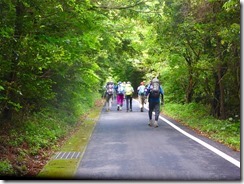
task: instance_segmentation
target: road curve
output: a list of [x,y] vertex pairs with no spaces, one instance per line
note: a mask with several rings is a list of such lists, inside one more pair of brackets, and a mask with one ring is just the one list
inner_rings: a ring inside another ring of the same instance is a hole
[[[103,109],[82,159],[78,167],[75,175],[75,179],[97,180],[172,180],[176,181],[181,180],[208,181],[206,180],[218,181],[241,180],[240,168],[228,160],[224,158],[215,152],[177,130],[164,121],[170,121],[161,117],[158,128],[154,128],[147,125],[148,121],[148,111],[140,112],[137,101],[133,100],[133,112],[117,111],[115,102],[113,102],[112,110],[107,112]],[[171,123],[190,135],[198,139],[217,150],[227,155],[238,163],[240,160],[240,152],[235,152],[224,146],[199,135],[188,129],[176,123],[171,120]]]

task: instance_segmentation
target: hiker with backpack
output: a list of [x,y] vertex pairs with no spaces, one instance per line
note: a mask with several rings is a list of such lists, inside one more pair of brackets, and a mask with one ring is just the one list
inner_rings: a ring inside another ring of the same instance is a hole
[[132,111],[132,96],[134,92],[134,91],[133,87],[132,87],[130,82],[127,82],[125,86],[125,95],[126,101],[127,113],[129,110]]
[[116,87],[117,101],[117,110],[120,111],[122,110],[124,97],[124,91],[125,93],[124,87],[122,83],[123,82],[118,82],[118,85]]
[[[121,85],[122,85],[124,89],[125,91],[126,82],[124,81]],[[124,99],[123,99],[125,102],[125,93],[124,95]]]
[[[155,128],[158,127],[158,120],[160,112],[160,94],[161,96],[161,103],[163,106],[164,98],[164,93],[163,88],[162,88],[158,79],[156,77],[152,79],[150,85],[149,84],[146,91],[146,95],[148,96],[149,107],[149,111],[148,113],[149,117],[149,121],[148,125],[150,126],[154,125]],[[155,120],[153,124],[152,116],[152,112],[155,111]]]
[[146,97],[146,88],[144,84],[144,82],[141,82],[139,87],[137,89],[138,95],[138,99],[141,112],[145,111],[144,110],[144,105]]
[[111,110],[112,103],[114,91],[114,84],[111,80],[111,82],[108,82],[106,85],[106,93],[105,91],[106,95],[105,93],[106,97],[106,110],[109,111]]

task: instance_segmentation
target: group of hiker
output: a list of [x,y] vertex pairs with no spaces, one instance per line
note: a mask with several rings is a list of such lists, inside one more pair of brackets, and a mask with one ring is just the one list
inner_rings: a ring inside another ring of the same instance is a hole
[[[162,87],[157,77],[156,77],[151,80],[149,84],[145,85],[146,84],[142,81],[138,87],[137,86],[137,91],[138,99],[140,107],[140,111],[143,112],[144,110],[144,105],[148,100],[149,106],[148,104],[149,109],[148,113],[149,117],[149,121],[148,125],[151,126],[158,127],[158,120],[160,112],[160,102],[163,106],[164,100],[164,92]],[[105,89],[106,89],[105,93],[106,99],[106,110],[109,111],[111,110],[112,103],[115,98],[116,98],[117,104],[117,111],[122,111],[123,104],[125,99],[126,103],[126,110],[127,112],[132,111],[132,97],[134,93],[134,89],[129,81],[127,82],[123,82],[119,81],[116,86],[112,81],[111,81],[106,84]],[[155,115],[154,122],[152,116],[153,111],[155,112]]]
[[118,84],[116,85],[112,82],[108,82],[105,88],[106,88],[105,94],[106,96],[106,108],[108,112],[109,110],[110,112],[113,99],[116,98],[117,100],[117,109],[118,111],[122,111],[123,103],[125,99],[126,101],[126,105],[127,113],[129,110],[132,111],[132,96],[134,92],[134,90],[132,86],[131,87],[131,82],[127,81],[129,82],[118,82]]

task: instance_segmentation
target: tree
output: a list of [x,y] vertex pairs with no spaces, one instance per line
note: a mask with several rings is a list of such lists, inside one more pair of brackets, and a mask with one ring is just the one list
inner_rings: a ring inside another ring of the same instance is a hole
[[[96,59],[93,59],[95,54],[101,47],[99,39],[99,35],[103,31],[102,22],[106,17],[91,10],[89,2],[79,1],[47,1],[44,3],[37,1],[22,0],[12,1],[5,0],[0,3],[5,9],[0,12],[3,19],[1,19],[1,53],[5,53],[1,58],[1,70],[0,111],[3,119],[10,119],[18,117],[18,115],[40,110],[40,108],[47,106],[51,102],[59,99],[70,99],[69,106],[73,107],[82,102],[79,101],[86,101],[92,97],[92,94],[88,99],[84,98],[84,94],[93,90],[98,91],[100,79],[96,72],[100,70]],[[98,19],[101,21],[93,21]],[[82,90],[82,94],[78,93]],[[66,84],[65,88],[63,84]]]
[[[233,79],[235,79],[231,82],[235,84],[235,96],[239,97],[238,76],[233,78],[231,77],[227,79],[227,76],[231,76],[230,71],[233,69],[238,73],[240,68],[239,61],[239,25],[240,21],[239,12],[239,4],[237,1],[233,1],[226,3],[217,0],[212,2],[200,1],[165,1],[164,14],[164,18],[158,19],[155,25],[158,33],[158,42],[162,45],[161,48],[170,48],[169,67],[180,68],[174,72],[173,72],[175,76],[179,76],[175,73],[181,70],[187,70],[187,76],[184,74],[180,77],[184,79],[182,87],[184,88],[186,98],[185,102],[188,103],[194,101],[210,104],[212,109],[211,113],[217,117],[223,119],[234,114],[226,113],[232,111],[227,108],[233,106],[233,101],[236,105],[234,111],[238,114],[239,105],[237,105],[237,100],[232,101],[228,100],[232,95],[230,92],[229,83]],[[232,54],[234,54],[234,58],[228,57]],[[178,61],[172,60],[177,57]],[[235,39],[231,36],[235,34]],[[183,63],[182,56],[185,60]],[[229,7],[228,12],[226,7]],[[228,37],[228,41],[225,39]],[[236,68],[234,69],[233,64]]]
[[92,101],[94,95],[86,92],[100,92],[107,77],[111,76],[116,80],[131,81],[135,88],[144,79],[147,83],[155,75],[159,76],[167,93],[164,100],[186,103],[196,102],[211,106],[211,114],[222,119],[239,114],[240,96],[240,5],[237,0],[225,2],[217,0],[208,1],[202,0],[167,0],[161,1],[157,0],[149,1],[102,1],[98,0],[84,1],[80,0],[74,1],[48,0],[44,3],[34,0],[3,0],[0,4],[2,8],[0,12],[1,17],[0,24],[0,50],[2,54],[0,58],[0,113],[3,119],[8,119],[39,110],[51,104],[58,107],[73,109],[78,106],[82,109],[80,103],[86,104]]

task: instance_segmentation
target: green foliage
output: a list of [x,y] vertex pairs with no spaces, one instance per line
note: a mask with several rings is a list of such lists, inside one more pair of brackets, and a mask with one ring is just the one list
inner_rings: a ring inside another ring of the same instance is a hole
[[[131,81],[135,89],[143,79],[147,84],[153,76],[158,75],[165,91],[165,103],[189,104],[188,108],[196,108],[193,104],[203,104],[211,109],[208,113],[219,119],[240,119],[240,5],[238,0],[225,1],[212,0],[210,1],[160,0],[146,1],[128,0],[112,1],[66,0],[48,0],[44,2],[36,0],[23,0],[19,1],[1,0],[0,5],[1,9],[0,14],[0,119],[3,126],[7,123],[12,123],[17,128],[10,131],[11,135],[10,144],[14,146],[19,146],[26,142],[33,147],[33,155],[51,141],[55,141],[65,133],[59,126],[65,129],[71,126],[81,114],[85,113],[92,106],[108,77],[112,77],[116,81]],[[238,129],[237,124],[227,120],[220,128],[225,132],[231,130]],[[210,126],[205,128],[208,133],[217,128],[209,124],[212,119],[207,117],[206,122]],[[238,139],[230,137],[230,141],[238,143]],[[183,117],[191,116],[184,112]],[[198,116],[207,116],[199,112]],[[19,131],[26,136],[19,136]]]
[[[166,95],[165,96],[165,103],[174,103],[172,102],[180,103],[184,103],[185,101],[185,92],[184,90],[187,84],[187,79],[185,76],[187,71],[183,66],[179,67],[179,62],[183,59],[176,55],[174,56],[172,56],[174,63],[175,64],[171,63],[171,66],[163,68],[161,71],[160,76],[160,80],[164,89]],[[170,81],[175,81],[173,82],[168,82]]]
[[9,176],[13,176],[15,173],[13,168],[11,164],[8,160],[0,160],[0,176],[6,176],[4,177]]
[[6,8],[1,12],[1,26],[0,30],[1,36],[1,53],[6,53],[0,57],[1,62],[0,77],[1,84],[0,93],[0,115],[2,115],[2,119],[18,118],[46,107],[48,103],[62,99],[64,101],[71,101],[66,108],[77,107],[76,103],[83,103],[91,99],[87,93],[92,91],[96,93],[99,90],[101,77],[96,74],[101,70],[94,55],[101,48],[100,39],[101,32],[103,31],[102,22],[105,17],[96,13],[88,11],[91,6],[88,1],[46,1],[44,4],[37,1],[24,0],[19,2],[2,1],[1,5]]
[[[63,152],[72,151],[84,152],[95,125],[100,113],[102,106],[96,106],[90,112],[86,118],[83,122],[83,123],[76,127],[77,131],[73,133],[59,150]],[[72,178],[75,173],[75,172],[80,161],[79,159],[66,160],[58,159],[53,159],[55,160],[50,160],[45,166],[39,173],[37,177],[40,178],[59,178],[59,180],[61,175],[64,178]]]
[[[13,162],[22,163],[17,169],[17,171],[15,167],[14,172],[8,168],[12,166],[9,162],[9,167],[5,162],[2,166],[0,161],[0,173],[6,173],[10,175],[22,176],[26,175],[28,171],[25,159],[31,156],[36,156],[40,154],[44,150],[52,149],[56,149],[57,142],[60,138],[64,137],[71,131],[75,128],[77,124],[80,120],[80,116],[86,114],[95,104],[85,103],[80,105],[82,106],[74,111],[71,109],[64,109],[60,108],[54,109],[52,106],[34,114],[23,122],[17,122],[13,125],[9,125],[11,130],[9,132],[5,132],[4,135],[0,136],[0,141],[4,144],[0,145],[7,148],[12,147],[16,148],[16,160]],[[90,99],[93,103],[95,100],[97,95],[95,94]],[[80,111],[78,114],[78,109]]]
[[[240,98],[233,100],[236,96],[240,97],[240,17],[239,13],[240,5],[237,1],[220,2],[216,1],[161,1],[155,0],[150,2],[126,1],[109,2],[105,1],[71,1],[49,0],[44,4],[35,0],[33,1],[25,0],[18,2],[12,2],[5,0],[0,3],[3,8],[0,32],[2,36],[0,49],[3,54],[0,58],[0,83],[0,111],[3,119],[22,116],[39,110],[51,102],[56,106],[69,105],[65,108],[76,108],[80,102],[89,102],[89,91],[100,91],[106,79],[110,76],[116,80],[131,81],[135,88],[142,80],[149,82],[152,76],[159,75],[168,95],[165,100],[182,103],[200,102],[211,106],[211,114],[223,119],[239,113]],[[215,85],[220,80],[220,86]],[[234,89],[228,84],[234,84]]]
[[[57,139],[65,135],[69,129],[69,125],[70,126],[76,123],[74,122],[70,122],[72,121],[72,117],[68,116],[67,112],[63,112],[59,110],[54,111],[49,109],[48,109],[41,112],[37,113],[20,125],[17,125],[17,128],[13,129],[10,133],[9,137],[8,138],[8,144],[11,146],[17,146],[19,147],[23,145],[23,144],[27,144],[30,148],[31,152],[31,154],[35,155],[43,148],[51,147],[56,143]],[[71,125],[68,124],[71,123]]]
[[20,124],[15,124],[16,128],[11,131],[7,141],[9,145],[14,146],[20,146],[26,143],[30,147],[31,153],[34,155],[39,153],[37,152],[41,149],[54,146],[54,145],[58,139],[66,134],[77,122],[80,116],[88,111],[92,107],[97,96],[96,94],[92,94],[94,95],[89,97],[89,104],[88,102],[77,104],[76,101],[77,106],[72,109],[64,109],[70,104],[65,104],[63,108],[54,109],[53,107],[46,108],[41,111],[34,114],[30,117]]
[[181,105],[181,104],[168,103],[168,104],[164,106],[164,108],[163,112],[168,115],[180,121],[184,124],[202,133],[215,140],[223,143],[230,146],[234,149],[236,150],[240,150],[240,121],[237,119],[232,118],[229,120],[218,120],[211,116],[209,116],[209,108],[202,105],[198,103],[193,103]]
[[[232,116],[239,115],[240,99],[240,36],[240,5],[238,1],[229,1],[225,3],[218,1],[165,1],[164,12],[164,17],[158,17],[153,25],[157,33],[157,39],[154,41],[160,46],[159,51],[166,52],[168,56],[160,55],[165,58],[156,62],[163,62],[166,68],[161,70],[162,79],[167,92],[165,96],[166,100],[173,102],[182,102],[186,103],[197,102],[203,103],[210,106],[211,110],[210,114],[214,115],[216,118],[225,119]],[[152,69],[155,67],[151,65],[150,68]]]

